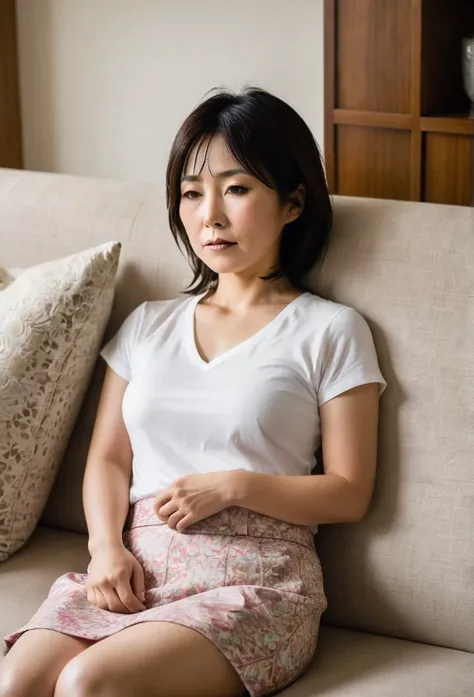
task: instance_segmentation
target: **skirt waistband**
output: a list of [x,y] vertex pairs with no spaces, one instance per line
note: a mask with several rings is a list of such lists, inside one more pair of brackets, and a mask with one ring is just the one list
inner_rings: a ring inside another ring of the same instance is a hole
[[[296,543],[311,549],[315,549],[313,533],[309,527],[291,524],[239,507],[229,507],[216,514],[189,526],[183,534],[245,536],[263,538],[278,539]],[[127,530],[143,527],[164,525],[157,517],[153,509],[154,497],[148,497],[135,502],[130,508],[125,528]]]

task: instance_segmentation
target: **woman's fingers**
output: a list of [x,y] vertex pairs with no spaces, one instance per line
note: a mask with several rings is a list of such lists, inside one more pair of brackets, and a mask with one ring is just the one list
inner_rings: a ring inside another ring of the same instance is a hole
[[[87,598],[90,603],[96,607],[100,607],[95,591],[92,587],[86,587],[87,593]],[[106,608],[101,608],[104,609]]]
[[124,614],[140,612],[146,609],[144,605],[139,598],[133,591],[130,583],[120,582],[115,589],[111,587],[92,587],[87,590],[87,597],[90,603],[101,609]]
[[186,517],[186,514],[178,510],[174,513],[169,516],[166,522],[169,528],[176,529],[177,524],[184,518]]
[[135,613],[140,612],[146,609],[144,605],[134,593],[131,586],[129,579],[118,582],[115,590],[119,600],[129,613]]
[[108,604],[105,597],[99,590],[95,588],[91,588],[88,592],[88,598],[91,603],[92,604],[97,607],[104,610],[108,610]]
[[109,587],[104,585],[100,588],[96,587],[92,589],[90,602],[101,609],[124,614],[129,612],[127,608],[123,604],[115,591],[111,586]]
[[115,588],[106,586],[101,588],[100,591],[104,596],[107,602],[109,611],[124,614],[129,614],[129,610],[121,601]]
[[189,514],[185,516],[177,523],[176,530],[179,532],[184,532],[186,528],[193,524],[195,522],[197,522],[194,515],[190,513]]
[[156,512],[160,519],[167,520],[172,514],[176,513],[179,509],[178,505],[171,500],[163,505],[162,504],[161,508],[156,507]]
[[167,504],[171,502],[172,496],[171,492],[167,489],[160,492],[156,494],[155,498],[154,507],[155,513],[158,515],[160,509]]
[[131,583],[132,588],[135,595],[143,604],[146,598],[145,593],[146,588],[145,585],[145,579],[144,572],[143,568],[140,563],[136,559],[136,563],[133,564],[133,568],[132,572]]

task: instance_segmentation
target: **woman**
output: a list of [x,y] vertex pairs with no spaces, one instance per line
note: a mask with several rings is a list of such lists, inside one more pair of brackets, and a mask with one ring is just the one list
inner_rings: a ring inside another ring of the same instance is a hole
[[[303,674],[315,651],[320,618],[327,604],[312,534],[320,523],[360,521],[370,502],[376,465],[378,398],[384,386],[368,325],[354,310],[317,297],[308,290],[303,279],[323,253],[332,224],[332,211],[318,148],[306,124],[287,104],[262,90],[252,88],[239,95],[219,93],[207,99],[185,120],[172,146],[167,172],[167,199],[171,231],[188,256],[194,273],[190,297],[140,304],[101,353],[108,365],[86,468],[83,493],[91,558],[87,574],[70,573],[57,579],[41,608],[26,626],[6,638],[7,655],[0,678],[0,695],[22,696],[227,697],[271,695]],[[319,443],[323,442],[324,474],[310,477]]]

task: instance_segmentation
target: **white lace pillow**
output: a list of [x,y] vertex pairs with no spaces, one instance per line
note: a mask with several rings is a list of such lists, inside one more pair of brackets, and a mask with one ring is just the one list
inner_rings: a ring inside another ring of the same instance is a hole
[[120,243],[112,242],[74,255],[26,269],[18,273],[2,269],[0,273],[0,561],[4,561],[24,544],[35,528],[47,499],[91,377],[113,302],[115,278],[120,254]]

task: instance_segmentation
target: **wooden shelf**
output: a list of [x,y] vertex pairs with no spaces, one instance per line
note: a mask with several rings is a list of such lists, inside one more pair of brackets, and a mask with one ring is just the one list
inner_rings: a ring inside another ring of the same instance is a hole
[[421,117],[420,122],[420,127],[422,131],[444,133],[462,135],[474,135],[474,117],[471,118],[467,116],[457,115],[441,115],[437,116]]
[[332,193],[347,195],[469,205],[474,194],[474,112],[469,116],[470,103],[463,86],[461,52],[462,38],[474,32],[474,0],[325,0],[325,159],[329,187]]
[[413,127],[413,118],[410,114],[388,113],[377,111],[364,111],[344,109],[335,109],[333,113],[333,118],[336,125],[366,126],[369,127],[388,128],[404,130],[411,130]]
[[[370,111],[364,111],[344,109],[333,109],[333,123],[337,125],[356,126],[378,128],[388,128],[402,130],[416,130],[417,126],[416,120],[410,114],[389,113]],[[474,115],[470,117],[462,114],[447,114],[445,115],[422,116],[420,120],[419,129],[424,132],[433,132],[463,135],[474,135]]]

